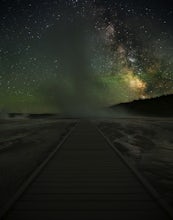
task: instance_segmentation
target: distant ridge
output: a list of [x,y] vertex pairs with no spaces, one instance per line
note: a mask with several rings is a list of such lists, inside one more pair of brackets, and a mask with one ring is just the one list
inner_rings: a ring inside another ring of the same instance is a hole
[[124,103],[116,105],[111,107],[112,109],[120,111],[122,109],[129,113],[138,115],[151,116],[169,117],[173,117],[173,95],[165,95],[167,96],[162,96],[160,97],[142,100],[138,100],[128,103]]

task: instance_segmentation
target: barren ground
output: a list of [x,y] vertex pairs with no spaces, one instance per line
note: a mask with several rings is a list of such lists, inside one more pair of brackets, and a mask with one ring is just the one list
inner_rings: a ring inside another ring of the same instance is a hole
[[173,205],[173,118],[124,118],[120,119],[112,119],[108,120],[100,121],[99,126],[100,128],[110,140],[123,154],[131,163],[135,164],[137,168],[149,181],[156,189],[169,203]]
[[60,141],[60,138],[67,133],[69,129],[72,124],[73,120],[69,120],[43,119],[13,119],[9,120],[1,120],[0,123],[0,196],[0,207],[5,204],[24,180],[34,169]]

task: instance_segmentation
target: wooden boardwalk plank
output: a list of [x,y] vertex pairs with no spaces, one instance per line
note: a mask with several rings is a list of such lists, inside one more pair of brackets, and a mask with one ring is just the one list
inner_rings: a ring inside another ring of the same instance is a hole
[[83,201],[87,200],[98,201],[112,201],[110,200],[117,201],[150,201],[152,200],[150,196],[146,194],[124,194],[116,194],[112,193],[108,194],[93,194],[95,193],[89,194],[76,194],[72,193],[74,194],[47,194],[49,195],[43,194],[28,194],[23,197],[22,197],[20,201],[52,201],[67,200],[67,199],[70,201]]
[[77,200],[62,200],[58,199],[57,201],[49,201],[47,204],[47,201],[19,201],[15,207],[15,210],[50,210],[54,211],[58,210],[62,211],[63,210],[100,210],[98,209],[107,211],[112,210],[112,211],[121,210],[149,210],[156,210],[158,209],[157,205],[153,203],[153,201],[129,201],[105,200]]
[[132,220],[136,219],[141,220],[147,220],[145,219],[151,220],[149,219],[165,220],[165,216],[163,213],[159,213],[156,211],[148,211],[150,212],[142,211],[107,211],[97,210],[93,211],[89,210],[85,211],[79,210],[70,211],[66,210],[66,211],[20,211],[14,211],[13,213],[9,214],[8,219],[11,220],[30,220],[34,219],[49,220],[47,219],[54,220],[58,220],[56,219],[65,220],[69,219],[82,220],[107,220],[105,219],[114,220]]

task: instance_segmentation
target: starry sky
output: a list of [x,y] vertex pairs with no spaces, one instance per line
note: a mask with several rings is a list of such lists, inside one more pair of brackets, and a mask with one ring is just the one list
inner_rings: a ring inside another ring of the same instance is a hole
[[0,0],[0,112],[30,112],[34,113],[57,112],[65,113],[72,112],[88,111],[94,109],[110,106],[118,103],[127,102],[137,99],[144,99],[173,93],[173,8],[170,0],[138,0],[58,0]]

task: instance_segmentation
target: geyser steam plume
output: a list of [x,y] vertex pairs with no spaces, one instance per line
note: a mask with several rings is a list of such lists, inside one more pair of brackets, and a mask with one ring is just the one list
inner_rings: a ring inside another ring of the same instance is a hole
[[64,16],[58,24],[52,28],[52,31],[47,34],[44,39],[41,46],[45,49],[50,51],[48,52],[53,55],[59,64],[58,69],[58,78],[56,82],[50,84],[44,85],[44,95],[54,106],[56,105],[61,112],[66,113],[79,113],[84,112],[91,111],[100,107],[101,101],[97,94],[101,91],[102,87],[95,75],[91,67],[92,52],[94,52],[94,44],[96,47],[96,42],[92,43],[93,39],[90,37],[94,35],[93,30],[90,25],[89,21],[80,16],[75,14],[74,10],[70,10],[63,12]]

